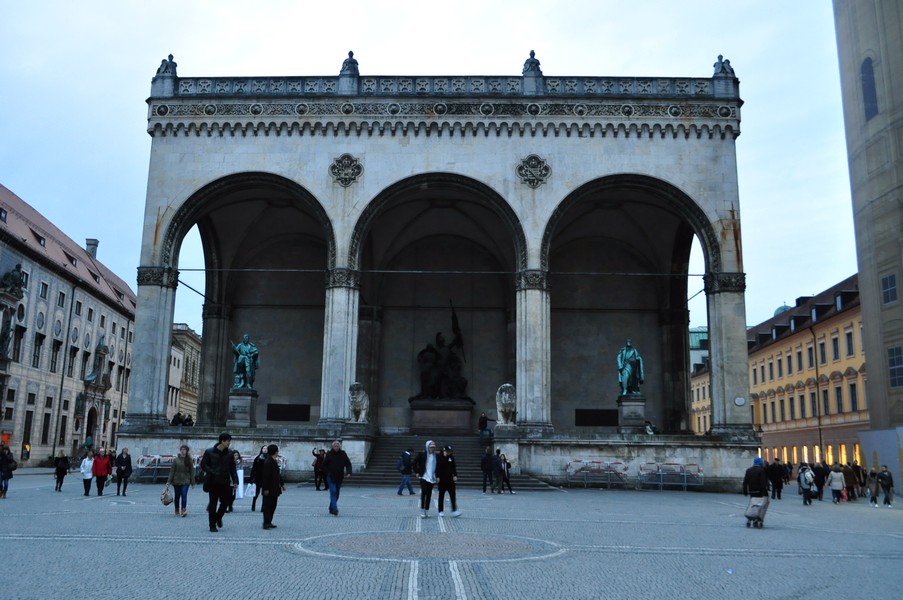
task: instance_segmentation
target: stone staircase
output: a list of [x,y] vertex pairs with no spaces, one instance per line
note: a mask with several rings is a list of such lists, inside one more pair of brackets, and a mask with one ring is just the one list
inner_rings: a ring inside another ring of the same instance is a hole
[[[396,467],[398,458],[405,449],[412,448],[412,458],[425,449],[426,440],[433,439],[439,447],[452,444],[458,472],[457,488],[482,489],[482,473],[480,467],[480,460],[484,452],[477,435],[461,436],[443,435],[432,437],[425,435],[403,435],[381,436],[374,443],[366,468],[345,481],[344,486],[376,486],[397,487],[402,479]],[[526,475],[515,475],[511,474],[511,486],[517,492],[523,490],[554,490],[554,488],[543,482]],[[412,477],[412,485],[419,495],[419,485],[416,478]]]

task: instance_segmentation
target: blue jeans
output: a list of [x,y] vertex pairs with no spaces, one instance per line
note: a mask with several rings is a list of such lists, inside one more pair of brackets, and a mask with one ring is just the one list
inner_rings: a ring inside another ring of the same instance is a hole
[[0,491],[4,492],[4,493],[8,491],[9,479],[4,477],[0,477]]
[[340,493],[340,483],[336,483],[331,477],[327,475],[326,479],[329,489],[330,500],[329,509],[329,513],[338,513],[337,503]]
[[397,493],[400,495],[406,486],[411,495],[413,495],[413,489],[411,483],[410,474],[402,474],[402,480]]
[[180,506],[183,508],[187,508],[187,496],[189,485],[185,483],[185,485],[173,485],[175,510],[178,510]]
[[493,436],[492,429],[489,428],[479,429],[480,439],[480,443],[484,442],[483,441],[483,436],[484,432],[487,432],[490,441],[492,440]]

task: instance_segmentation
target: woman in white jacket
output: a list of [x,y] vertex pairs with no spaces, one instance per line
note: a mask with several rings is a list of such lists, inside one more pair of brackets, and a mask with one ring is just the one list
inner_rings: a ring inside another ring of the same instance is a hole
[[826,486],[830,487],[833,497],[833,503],[838,504],[841,502],[842,495],[842,491],[845,486],[842,470],[839,464],[835,464],[829,474],[826,480]]
[[92,450],[88,450],[88,453],[81,463],[80,470],[83,479],[84,491],[84,495],[89,496],[91,483],[93,476],[92,472],[94,460],[94,454]]

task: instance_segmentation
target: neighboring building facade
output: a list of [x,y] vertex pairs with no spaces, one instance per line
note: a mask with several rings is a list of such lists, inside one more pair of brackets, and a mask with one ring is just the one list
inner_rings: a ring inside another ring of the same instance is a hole
[[697,435],[703,435],[709,432],[712,422],[711,380],[707,361],[702,364],[698,363],[694,365],[690,380],[691,388],[690,415],[690,429]]
[[81,248],[53,224],[8,189],[0,185],[0,272],[8,273],[20,264],[23,280],[20,298],[4,308],[4,326],[9,328],[6,358],[7,368],[0,406],[0,430],[19,456],[28,445],[31,459],[43,460],[61,451],[73,455],[90,435],[95,447],[115,446],[118,427],[128,407],[136,297],[128,285],[97,260],[98,240],[88,240],[85,248]]
[[183,376],[183,371],[184,353],[181,344],[174,339],[171,348],[169,364],[168,387],[167,391],[166,412],[167,420],[171,420],[176,413],[181,413],[183,418],[188,414],[182,411],[181,400],[181,384]]
[[900,287],[903,282],[903,114],[903,3],[874,0],[834,0],[834,9],[856,241],[865,347],[872,366],[867,384],[872,429],[859,435],[871,466],[887,464],[898,484],[898,490],[903,490],[903,301]]
[[860,309],[858,277],[854,275],[815,296],[798,298],[794,307],[781,307],[774,317],[749,329],[749,360],[752,421],[761,430],[763,456],[767,461],[776,458],[794,464],[813,461],[868,463],[860,445],[859,432],[869,429],[870,413],[866,395],[866,355],[862,343],[863,321]]
[[173,346],[177,345],[181,348],[183,359],[181,370],[181,380],[179,386],[179,402],[178,411],[185,416],[191,416],[194,420],[197,416],[198,397],[200,382],[201,350],[202,341],[200,336],[185,323],[174,323],[173,328]]

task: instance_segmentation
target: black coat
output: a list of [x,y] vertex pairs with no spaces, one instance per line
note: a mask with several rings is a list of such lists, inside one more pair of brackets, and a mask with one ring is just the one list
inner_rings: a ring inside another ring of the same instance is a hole
[[206,450],[203,456],[200,464],[200,468],[205,474],[205,490],[208,484],[225,485],[238,485],[238,477],[235,462],[232,456],[232,451],[227,448],[220,452],[218,445]]
[[342,450],[332,450],[327,451],[324,459],[322,469],[337,485],[341,483],[346,473],[351,476],[352,470],[352,465],[346,453]]
[[768,491],[768,480],[763,466],[755,465],[747,469],[743,483],[743,491],[744,495],[749,495],[755,497],[762,497],[767,495]]
[[283,482],[277,461],[268,455],[263,461],[258,475],[257,484],[260,488],[262,492],[268,492],[268,496],[278,496],[282,494]]
[[133,470],[132,466],[131,455],[123,455],[121,452],[115,459],[114,463],[117,470],[117,477],[121,478],[124,477],[130,477]]
[[268,455],[258,455],[253,461],[251,470],[249,478],[249,483],[253,483],[257,484],[259,479],[261,476],[262,468],[268,457]]
[[456,463],[454,457],[450,455],[437,455],[436,474],[440,486],[445,487],[451,487],[454,483],[454,477],[457,477]]

